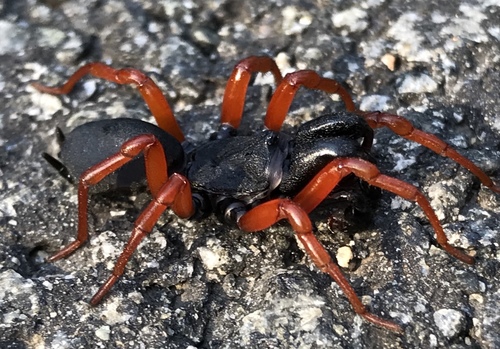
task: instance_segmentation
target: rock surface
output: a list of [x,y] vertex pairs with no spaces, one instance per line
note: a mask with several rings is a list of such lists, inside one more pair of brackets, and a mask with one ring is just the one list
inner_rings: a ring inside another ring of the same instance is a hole
[[[420,208],[386,192],[373,212],[373,224],[351,235],[328,231],[327,215],[315,214],[319,237],[333,257],[341,246],[349,246],[354,256],[344,273],[368,307],[376,314],[401,324],[405,334],[389,333],[359,318],[333,280],[318,271],[299,247],[287,223],[261,233],[247,234],[225,227],[212,218],[199,222],[184,221],[166,213],[129,263],[127,271],[102,304],[93,308],[86,302],[108,276],[126,240],[134,220],[149,199],[148,194],[95,196],[91,199],[91,241],[67,259],[49,264],[44,259],[72,240],[76,233],[77,204],[76,189],[64,181],[39,155],[44,151],[56,155],[55,127],[69,130],[82,123],[101,118],[131,117],[154,121],[135,90],[88,78],[68,96],[58,97],[37,93],[28,83],[39,80],[51,85],[61,83],[84,62],[100,60],[118,67],[131,66],[148,72],[166,94],[187,137],[195,143],[203,141],[217,128],[225,82],[236,62],[249,55],[266,54],[276,58],[284,72],[308,68],[343,82],[364,110],[384,109],[405,116],[421,129],[439,135],[500,182],[500,52],[499,5],[493,1],[367,1],[363,2],[271,1],[80,0],[0,1],[0,141],[0,347],[5,348],[478,348],[500,348],[498,304],[500,300],[499,253],[500,197],[479,184],[476,178],[460,166],[385,130],[376,131],[375,153],[382,171],[416,185],[429,197],[453,245],[476,252],[477,263],[470,267],[444,253],[436,244],[431,227]],[[291,132],[298,124],[323,112],[343,107],[320,92],[300,90],[284,127]],[[260,129],[272,80],[259,75],[249,89],[242,130]]]

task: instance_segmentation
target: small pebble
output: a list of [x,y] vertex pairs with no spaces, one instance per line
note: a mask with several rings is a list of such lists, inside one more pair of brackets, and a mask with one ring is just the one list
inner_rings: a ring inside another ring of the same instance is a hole
[[352,260],[353,256],[352,249],[348,246],[344,246],[339,248],[336,255],[337,261],[340,266],[344,268],[346,268],[349,266],[349,262]]
[[465,327],[465,318],[462,312],[452,309],[440,309],[433,314],[434,320],[437,326],[445,337],[451,338],[459,334]]

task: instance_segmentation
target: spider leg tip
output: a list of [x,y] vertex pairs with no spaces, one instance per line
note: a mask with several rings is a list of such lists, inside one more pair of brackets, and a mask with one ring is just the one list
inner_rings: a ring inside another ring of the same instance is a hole
[[458,251],[457,249],[458,253],[456,254],[452,254],[452,256],[469,265],[471,265],[475,264],[475,258],[472,256],[462,251]]
[[43,85],[38,82],[31,82],[29,85],[35,89],[39,91],[43,90],[44,87],[47,87]]
[[403,334],[404,332],[403,328],[397,324],[386,320],[384,324],[383,323],[383,328],[394,332],[399,334]]
[[45,260],[49,263],[51,263],[57,261],[64,258],[65,256],[60,253],[62,252],[58,252],[50,256]]
[[367,320],[378,326],[387,330],[401,334],[405,332],[404,331],[403,328],[394,322],[389,320],[383,319],[371,313],[367,313],[363,314],[359,314],[362,316]]
[[56,94],[62,94],[65,92],[62,92],[60,88],[56,87],[50,87],[42,84],[38,82],[31,82],[30,84],[32,88],[33,88],[36,90],[41,93]]
[[97,293],[96,296],[95,294],[89,302],[89,304],[92,308],[93,307],[97,306],[100,302],[102,298],[103,297],[99,297]]

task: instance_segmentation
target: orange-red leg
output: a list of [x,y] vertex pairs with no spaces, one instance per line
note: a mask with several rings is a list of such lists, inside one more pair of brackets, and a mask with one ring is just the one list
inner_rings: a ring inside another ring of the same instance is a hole
[[293,201],[302,207],[306,212],[310,212],[321,203],[332,190],[337,185],[341,179],[351,173],[372,185],[391,192],[407,200],[416,202],[425,213],[435,231],[437,241],[442,248],[451,255],[464,262],[470,264],[474,264],[474,259],[470,256],[450,245],[441,225],[434,211],[425,196],[414,186],[398,179],[381,174],[376,166],[368,161],[357,158],[340,158],[333,160],[318,173],[296,196]]
[[91,299],[90,304],[95,305],[99,303],[124,272],[125,267],[133,253],[137,248],[144,237],[150,233],[159,218],[167,208],[171,206],[174,212],[182,218],[187,218],[193,214],[193,207],[191,191],[189,181],[183,176],[177,173],[172,175],[160,190],[158,194],[142,213],[135,222],[133,231],[128,241],[113,270],[112,274]]
[[272,58],[265,56],[252,56],[242,60],[235,66],[226,86],[222,104],[221,123],[230,125],[234,128],[238,128],[242,118],[246,93],[252,74],[258,72],[265,73],[270,72],[273,74],[276,84],[280,84],[282,80],[282,76],[278,67]]
[[132,68],[116,69],[102,63],[97,62],[86,64],[77,70],[68,80],[65,84],[59,87],[48,87],[34,82],[32,86],[41,92],[52,94],[66,94],[70,92],[78,81],[82,79],[87,74],[119,84],[129,84],[136,85],[143,98],[147,104],[159,127],[172,135],[181,142],[184,141],[184,136],[179,126],[167,101],[159,88],[153,80],[140,71]]
[[312,232],[312,225],[306,211],[297,204],[288,199],[276,199],[264,203],[252,209],[242,216],[238,223],[239,227],[243,230],[249,232],[259,231],[268,228],[280,220],[287,219],[296,233],[304,248],[317,267],[322,271],[330,275],[340,287],[347,297],[354,309],[356,313],[373,323],[389,330],[398,332],[402,332],[402,328],[393,322],[383,319],[369,312],[363,304],[339,268],[334,262],[328,253]]
[[365,118],[371,128],[387,127],[400,136],[407,139],[418,143],[430,149],[440,155],[450,158],[471,172],[480,179],[482,183],[496,193],[500,193],[500,186],[494,184],[490,177],[485,173],[471,161],[459,153],[448,144],[440,139],[436,136],[414,128],[410,121],[400,116],[392,114],[380,112],[369,112],[357,111],[358,114]]
[[187,179],[181,175],[175,174],[168,178],[167,171],[167,164],[162,146],[153,135],[140,135],[126,142],[121,146],[120,151],[84,172],[79,179],[78,194],[79,207],[78,214],[78,231],[76,240],[52,256],[47,260],[51,262],[66,257],[80,247],[88,238],[88,193],[89,187],[98,183],[107,176],[117,170],[142,152],[144,153],[147,182],[154,199],[150,205],[146,208],[137,220],[131,237],[118,261],[112,276],[101,288],[90,303],[97,304],[101,298],[105,295],[123,272],[125,265],[142,238],[149,233],[160,216],[168,206],[172,206],[173,211],[181,218],[188,218],[193,214],[194,210],[191,193],[190,185]]
[[115,171],[131,160],[144,150],[147,181],[153,195],[156,195],[161,187],[167,180],[167,165],[163,149],[158,140],[153,135],[140,135],[124,143],[121,147],[119,152],[112,156],[86,170],[80,177],[78,187],[78,200],[79,204],[78,219],[78,228],[77,239],[47,260],[51,262],[66,257],[80,247],[88,238],[88,222],[87,217],[88,207],[88,193],[89,187],[98,183],[107,176]]
[[340,85],[337,81],[319,76],[316,72],[309,70],[300,70],[286,75],[271,98],[265,118],[265,126],[269,129],[278,132],[284,121],[294,97],[296,93],[301,86],[311,89],[321,90],[331,94],[338,94],[342,99],[345,105],[347,111],[355,111],[356,108],[351,97],[345,88]]

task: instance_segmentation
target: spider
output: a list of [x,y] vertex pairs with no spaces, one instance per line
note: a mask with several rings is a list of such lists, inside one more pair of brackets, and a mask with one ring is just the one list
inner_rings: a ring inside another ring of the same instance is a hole
[[[88,238],[88,193],[132,186],[142,181],[147,184],[153,199],[136,220],[131,235],[110,276],[89,302],[93,305],[98,304],[124,272],[125,266],[143,238],[147,235],[168,207],[178,216],[187,219],[201,218],[215,212],[225,224],[232,224],[246,232],[263,231],[281,220],[287,220],[310,258],[319,269],[331,276],[343,291],[357,314],[369,321],[388,330],[401,332],[402,328],[396,323],[371,313],[362,303],[336,263],[315,236],[309,213],[334,193],[352,188],[353,178],[363,199],[370,187],[389,191],[420,206],[435,231],[438,243],[445,251],[465,263],[473,264],[474,258],[450,245],[437,217],[425,196],[414,186],[401,180],[380,173],[370,154],[375,128],[386,127],[402,137],[420,144],[445,157],[450,158],[476,175],[485,186],[500,194],[500,188],[483,171],[436,136],[417,129],[404,117],[384,112],[366,112],[358,109],[346,89],[337,81],[323,77],[311,70],[301,70],[282,76],[274,60],[266,56],[251,56],[236,64],[227,83],[223,97],[220,130],[204,143],[194,147],[186,141],[166,99],[153,80],[140,71],[132,68],[116,69],[102,63],[90,63],[80,67],[61,87],[49,87],[36,83],[32,84],[38,91],[57,95],[69,93],[77,82],[87,74],[119,84],[130,84],[136,86],[157,122],[158,126],[140,120],[123,118],[90,122],[76,128],[66,137],[58,132],[61,143],[60,160],[44,153],[45,158],[66,178],[78,181],[78,228],[76,240],[48,258],[50,262],[65,258],[81,246]],[[320,116],[301,125],[292,137],[280,130],[293,99],[300,86],[339,95],[345,105],[345,111]],[[272,73],[277,87],[270,100],[264,120],[265,129],[250,136],[237,135],[242,116],[247,89],[253,73]]]

